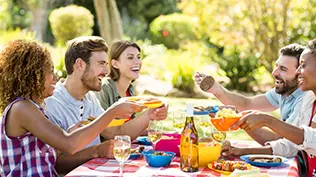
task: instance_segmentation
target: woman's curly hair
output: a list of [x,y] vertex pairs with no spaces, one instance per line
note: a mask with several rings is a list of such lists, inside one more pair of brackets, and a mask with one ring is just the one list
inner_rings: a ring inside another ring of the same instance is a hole
[[34,41],[19,40],[15,40],[8,43],[3,49],[0,54],[0,113],[4,111],[5,107],[17,97],[23,97],[27,99],[32,99],[34,96],[42,101],[44,99],[43,95],[45,79],[45,73],[53,67],[51,57],[47,49]]

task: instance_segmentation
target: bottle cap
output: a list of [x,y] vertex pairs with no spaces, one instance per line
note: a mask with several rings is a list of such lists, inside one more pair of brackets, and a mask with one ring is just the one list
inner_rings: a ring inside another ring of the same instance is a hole
[[194,114],[193,104],[189,103],[188,105],[187,103],[186,114],[188,116],[193,116]]

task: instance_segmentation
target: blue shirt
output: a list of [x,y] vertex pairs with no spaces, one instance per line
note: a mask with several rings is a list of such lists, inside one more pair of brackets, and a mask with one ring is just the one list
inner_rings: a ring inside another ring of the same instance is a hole
[[[56,87],[52,96],[48,97],[45,101],[45,105],[44,109],[46,114],[51,121],[66,131],[72,125],[85,120],[90,116],[95,118],[99,116],[104,113],[104,111],[100,104],[99,100],[98,100],[93,92],[88,92],[82,100],[78,100],[71,96],[63,84],[59,83],[55,85]],[[92,141],[87,147],[94,145],[100,144],[100,138],[98,135],[97,138]]]
[[280,108],[280,115],[282,120],[287,120],[286,122],[290,124],[292,123],[297,116],[298,113],[300,109],[300,103],[302,100],[302,98],[305,93],[299,89],[295,90],[287,99],[286,96],[279,94],[275,92],[275,89],[271,89],[270,91],[266,92],[266,94],[265,95],[269,102],[275,107]]

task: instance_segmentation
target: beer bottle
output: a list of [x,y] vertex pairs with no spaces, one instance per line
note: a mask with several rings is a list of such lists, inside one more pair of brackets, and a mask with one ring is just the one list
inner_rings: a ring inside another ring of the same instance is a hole
[[199,167],[198,150],[198,134],[194,124],[193,113],[193,107],[192,103],[187,105],[186,114],[186,120],[184,128],[181,134],[180,147],[180,167],[182,171],[187,172],[197,172]]

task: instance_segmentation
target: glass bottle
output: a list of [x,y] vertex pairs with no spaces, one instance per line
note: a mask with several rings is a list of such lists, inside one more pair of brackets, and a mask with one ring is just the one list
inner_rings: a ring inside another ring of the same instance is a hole
[[187,105],[186,114],[186,120],[184,128],[181,134],[180,147],[180,167],[182,171],[187,172],[197,172],[199,167],[198,148],[198,134],[194,124],[193,113],[193,107],[192,103]]

